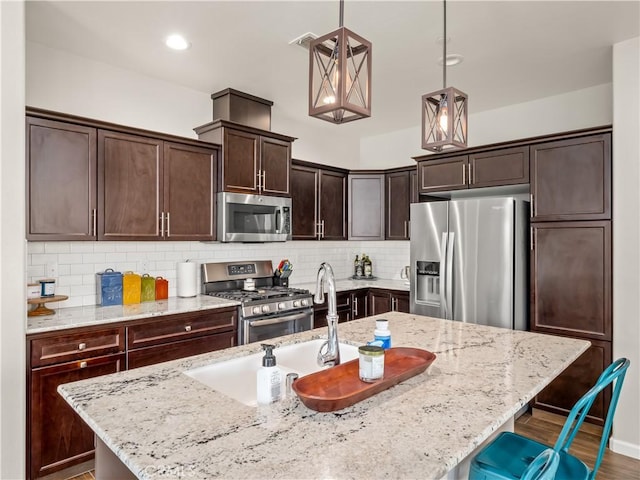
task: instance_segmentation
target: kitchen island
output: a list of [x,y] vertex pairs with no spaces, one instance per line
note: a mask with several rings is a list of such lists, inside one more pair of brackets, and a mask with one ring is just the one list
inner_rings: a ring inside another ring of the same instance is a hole
[[[186,370],[261,351],[258,343],[60,386],[58,391],[94,431],[97,439],[96,478],[108,478],[115,459],[137,478],[227,478],[426,478],[456,477],[456,467],[495,432],[511,425],[514,414],[590,346],[588,341],[467,324],[401,313],[388,313],[339,325],[339,337],[342,342],[360,344],[372,339],[376,318],[388,318],[394,346],[420,347],[438,355],[427,371],[347,409],[323,414],[308,409],[295,397],[265,407],[248,407],[204,385],[182,373]],[[271,340],[278,346],[326,336],[325,328]]]

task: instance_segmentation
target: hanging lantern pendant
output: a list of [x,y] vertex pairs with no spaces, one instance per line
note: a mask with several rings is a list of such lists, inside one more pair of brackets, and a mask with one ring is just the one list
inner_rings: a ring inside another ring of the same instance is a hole
[[338,124],[369,117],[371,113],[371,43],[343,26],[343,0],[340,0],[340,28],[337,30],[311,41],[309,47],[310,56],[309,67],[309,115]]
[[467,140],[468,96],[459,90],[452,87],[446,87],[446,71],[447,61],[446,46],[447,42],[446,21],[446,0],[444,0],[444,26],[443,49],[443,89],[428,94],[422,95],[422,148],[438,152],[448,149],[466,148]]

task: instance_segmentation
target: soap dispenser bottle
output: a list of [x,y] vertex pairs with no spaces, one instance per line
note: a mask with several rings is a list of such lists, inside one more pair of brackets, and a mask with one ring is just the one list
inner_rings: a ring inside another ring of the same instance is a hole
[[262,365],[257,372],[257,404],[268,404],[280,400],[281,396],[282,378],[282,373],[279,367],[276,366],[276,358],[273,353],[274,345],[262,344],[262,348],[266,351],[262,361]]

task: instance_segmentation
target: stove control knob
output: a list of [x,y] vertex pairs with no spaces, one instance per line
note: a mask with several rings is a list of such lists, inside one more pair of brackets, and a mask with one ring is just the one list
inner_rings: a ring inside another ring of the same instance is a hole
[[286,308],[286,307],[285,303],[281,302],[277,304],[277,306],[279,310],[282,310]]
[[302,299],[301,302],[302,306],[307,306],[308,304],[308,300],[306,299]]
[[294,300],[293,302],[293,306],[296,307],[300,307],[300,301],[298,300]]
[[257,314],[261,313],[260,307],[256,306],[252,309],[253,314]]
[[268,305],[263,305],[262,308],[262,312],[264,313],[268,313],[270,310],[270,306]]

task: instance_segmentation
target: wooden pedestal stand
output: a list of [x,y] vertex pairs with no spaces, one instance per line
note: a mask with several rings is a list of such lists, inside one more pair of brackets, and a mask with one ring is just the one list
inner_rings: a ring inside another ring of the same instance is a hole
[[28,317],[35,316],[40,316],[51,315],[55,313],[55,310],[46,307],[45,303],[57,302],[67,300],[69,296],[63,295],[57,295],[49,297],[41,297],[29,299],[28,298],[27,303],[31,305],[36,305],[36,307],[28,312]]

